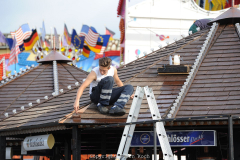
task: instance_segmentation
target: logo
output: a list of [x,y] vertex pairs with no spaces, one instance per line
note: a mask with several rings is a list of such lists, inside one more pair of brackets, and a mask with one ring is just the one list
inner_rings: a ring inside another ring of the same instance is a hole
[[103,43],[103,37],[101,36],[98,37],[100,38],[102,43]]
[[141,143],[146,144],[148,144],[150,141],[150,135],[146,133],[143,133],[140,137],[140,139]]
[[77,35],[75,35],[74,38],[74,45],[76,49],[80,49],[81,41],[80,37]]

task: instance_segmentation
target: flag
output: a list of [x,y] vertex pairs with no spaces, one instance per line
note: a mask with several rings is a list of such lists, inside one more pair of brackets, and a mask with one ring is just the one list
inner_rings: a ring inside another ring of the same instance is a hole
[[85,40],[89,46],[95,47],[99,36],[100,35],[96,32],[95,28],[91,27],[90,28],[88,34],[85,39]]
[[84,38],[86,37],[79,37],[77,34],[75,29],[73,29],[72,34],[70,45],[72,43],[76,49],[82,49],[84,44]]
[[105,26],[106,30],[105,34],[107,35],[110,35],[112,38],[115,34],[116,33],[112,31],[106,27]]
[[11,38],[6,38],[6,41],[8,45],[10,50],[11,50],[13,43],[13,39]]
[[45,36],[46,32],[44,22],[43,20],[42,24],[41,33],[41,37],[42,41],[40,42],[44,42],[45,40]]
[[40,37],[42,47],[45,48],[46,47],[50,47],[50,41],[46,39],[45,39],[43,42],[42,37]]
[[23,44],[23,40],[27,38],[31,35],[31,31],[28,24],[23,24],[16,32],[15,36],[16,38],[17,44],[18,46],[22,44]]
[[90,50],[88,46],[86,45],[84,45],[83,48],[82,55],[88,58],[90,53]]
[[38,39],[39,41],[39,37],[37,32],[35,28],[32,32],[31,36],[28,38],[24,40],[25,51],[26,50],[31,50],[36,42],[37,42]]
[[89,26],[85,25],[83,25],[81,30],[80,37],[83,36],[85,36],[85,38],[88,34],[89,30]]
[[4,35],[3,35],[1,31],[0,32],[0,43],[5,43],[6,45],[6,39]]
[[55,27],[54,28],[54,35],[53,40],[54,44],[53,42],[53,48],[56,48],[54,49],[59,48],[59,36],[57,35],[57,31]]
[[19,46],[19,49],[22,53],[25,49],[25,48],[24,44],[23,44]]
[[67,41],[64,35],[63,37],[63,46],[67,46],[73,47],[73,46],[72,42],[71,45],[68,45],[67,43]]
[[110,37],[110,35],[99,35],[97,42],[95,47],[92,47],[88,45],[89,49],[94,52],[96,53],[100,53],[103,45],[105,44],[105,46],[108,42]]
[[12,38],[14,41],[15,33],[15,32],[10,32]]
[[17,44],[16,37],[13,41],[12,49],[11,50],[9,59],[8,66],[9,66],[15,63],[18,63],[18,59],[17,56],[20,52],[21,54],[21,52],[18,45]]
[[96,53],[95,58],[93,59],[98,59],[103,57],[105,51],[108,44],[109,39],[111,38],[110,35],[103,35],[103,39],[104,38],[102,47],[100,53]]
[[68,46],[69,45],[71,45],[71,37],[68,31],[66,24],[64,24],[64,37],[66,38]]

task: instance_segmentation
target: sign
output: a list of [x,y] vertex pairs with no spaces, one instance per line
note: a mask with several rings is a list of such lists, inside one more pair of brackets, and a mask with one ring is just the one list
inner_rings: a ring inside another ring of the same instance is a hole
[[[167,134],[169,142],[170,142],[170,146],[175,147],[179,147],[186,146],[184,147],[199,146],[217,146],[216,133],[216,131],[214,130],[192,130],[190,131],[167,131]],[[154,145],[154,133],[152,132],[136,132],[138,131],[134,132],[131,143],[131,147],[153,147]],[[157,138],[157,146],[160,146],[158,138],[158,135]]]
[[5,159],[12,159],[13,154],[12,149],[12,147],[6,147],[6,152]]
[[47,134],[49,135],[42,135],[36,136],[26,137],[23,142],[23,147],[26,151],[37,150],[48,149],[52,149],[53,145],[54,147],[55,140],[52,134]]

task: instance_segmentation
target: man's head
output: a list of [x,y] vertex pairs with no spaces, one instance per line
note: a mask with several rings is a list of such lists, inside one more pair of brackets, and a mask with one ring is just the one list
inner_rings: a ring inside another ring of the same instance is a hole
[[106,57],[102,58],[99,60],[99,70],[102,75],[106,75],[107,74],[109,69],[110,69],[111,62],[112,60],[110,58]]

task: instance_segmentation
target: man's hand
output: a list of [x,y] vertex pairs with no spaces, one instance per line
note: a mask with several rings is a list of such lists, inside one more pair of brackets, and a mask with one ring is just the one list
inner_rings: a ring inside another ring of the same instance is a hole
[[134,94],[133,93],[130,97],[130,99],[133,99],[134,98]]
[[74,105],[74,109],[76,113],[77,113],[77,112],[79,109],[79,101],[75,101]]

